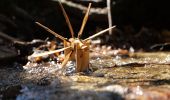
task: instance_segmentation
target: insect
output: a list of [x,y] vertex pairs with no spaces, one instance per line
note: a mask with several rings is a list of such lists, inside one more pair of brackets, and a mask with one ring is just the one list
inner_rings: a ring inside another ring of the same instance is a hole
[[74,36],[74,32],[72,26],[65,10],[60,1],[59,4],[61,8],[66,21],[69,28],[71,34],[71,38],[69,39],[66,38],[58,34],[47,27],[38,22],[35,23],[37,24],[43,28],[47,31],[54,35],[56,37],[62,40],[64,45],[64,48],[63,48],[56,50],[44,52],[45,53],[34,54],[29,57],[31,57],[36,58],[34,57],[39,57],[43,56],[60,52],[64,51],[64,60],[61,65],[63,68],[67,63],[69,61],[75,61],[76,63],[76,72],[80,72],[85,71],[88,69],[89,69],[89,62],[90,40],[112,29],[116,27],[114,26],[101,31],[85,39],[81,39],[81,36],[83,32],[85,26],[88,19],[89,14],[91,5],[91,3],[89,3],[87,10],[85,15],[79,32],[77,37]]

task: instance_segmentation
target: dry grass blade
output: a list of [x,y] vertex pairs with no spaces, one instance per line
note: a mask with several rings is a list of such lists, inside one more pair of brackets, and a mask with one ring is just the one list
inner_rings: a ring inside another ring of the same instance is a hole
[[74,52],[73,51],[69,52],[65,57],[64,60],[61,65],[61,67],[65,66],[69,60],[71,56],[71,54]]
[[54,35],[54,36],[59,38],[64,41],[69,41],[67,39],[53,31],[47,27],[38,22],[35,23],[40,26],[46,30],[47,31]]
[[114,26],[110,27],[95,34],[83,40],[84,41],[86,41],[94,38],[110,30],[116,27],[117,26]]
[[88,19],[89,14],[91,5],[91,4],[90,2],[86,13],[81,26],[80,30],[78,34],[78,38],[80,38],[84,29],[85,26]]
[[59,0],[59,4],[61,8],[66,21],[68,26],[71,33],[72,38],[74,38],[74,32],[71,24],[67,14],[65,10],[60,1]]
[[28,58],[33,58],[47,55],[52,54],[63,51],[72,47],[67,47],[65,48],[64,48],[52,51],[48,51],[43,53],[35,54],[32,55]]

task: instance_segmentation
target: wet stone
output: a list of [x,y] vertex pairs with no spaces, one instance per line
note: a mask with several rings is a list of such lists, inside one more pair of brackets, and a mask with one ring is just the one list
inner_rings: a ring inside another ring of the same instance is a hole
[[[6,97],[5,92],[12,96],[8,99],[13,98],[17,100],[44,100],[44,99],[48,100],[55,99],[60,100],[64,100],[69,98],[69,100],[95,100],[93,99],[101,100],[105,99],[106,100],[120,100],[124,99],[127,100],[132,99],[143,100],[141,99],[156,100],[154,99],[168,100],[170,93],[170,81],[169,83],[170,77],[170,67],[168,61],[170,53],[166,52],[159,53],[136,53],[130,54],[128,58],[120,57],[108,57],[92,58],[90,61],[90,65],[93,70],[94,71],[88,74],[84,73],[75,73],[75,62],[69,62],[66,69],[61,70],[60,65],[56,62],[52,61],[39,63],[32,62],[28,62],[22,69],[16,70],[17,67],[13,68],[0,68],[0,89],[1,89],[0,93],[1,98]],[[17,96],[13,96],[8,92],[9,88],[14,86],[18,86],[22,86],[17,90],[19,94],[14,94]]]

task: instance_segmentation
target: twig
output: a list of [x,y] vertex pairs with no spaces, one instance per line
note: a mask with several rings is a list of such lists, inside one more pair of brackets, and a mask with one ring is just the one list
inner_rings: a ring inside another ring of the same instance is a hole
[[[108,16],[108,22],[110,28],[112,25],[112,21],[111,8],[111,0],[107,0],[107,4]],[[112,29],[109,30],[109,35],[113,34],[112,33]]]
[[42,40],[34,40],[30,42],[27,42],[19,40],[6,34],[2,32],[0,32],[0,37],[1,37],[13,43],[23,45],[28,45],[38,43],[44,43],[44,41]]
[[[78,9],[82,11],[86,11],[87,9],[87,7],[83,5],[76,3],[75,3],[70,0],[60,0],[61,3],[66,5],[70,7]],[[91,8],[90,11],[90,15],[94,14],[97,15],[95,14],[100,15],[106,15],[107,13],[107,8]],[[57,0],[53,0],[51,1],[58,2],[58,0]]]

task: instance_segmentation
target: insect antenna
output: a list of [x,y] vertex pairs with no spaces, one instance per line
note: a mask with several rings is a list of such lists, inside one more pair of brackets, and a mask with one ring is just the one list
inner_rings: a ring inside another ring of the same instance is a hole
[[54,35],[54,36],[59,38],[64,41],[68,41],[67,38],[65,38],[62,36],[53,31],[47,27],[38,22],[35,22],[35,23],[43,28],[50,33]]
[[59,0],[59,4],[62,10],[64,16],[67,24],[71,33],[72,38],[74,38],[74,32],[71,24],[67,14],[63,6]]
[[91,5],[91,3],[89,3],[89,5],[87,9],[87,11],[84,17],[80,30],[78,34],[78,38],[80,38],[83,32],[85,26],[88,19],[89,14]]
[[83,40],[84,41],[86,41],[94,38],[110,30],[116,27],[117,26],[114,26],[110,27],[95,34]]

